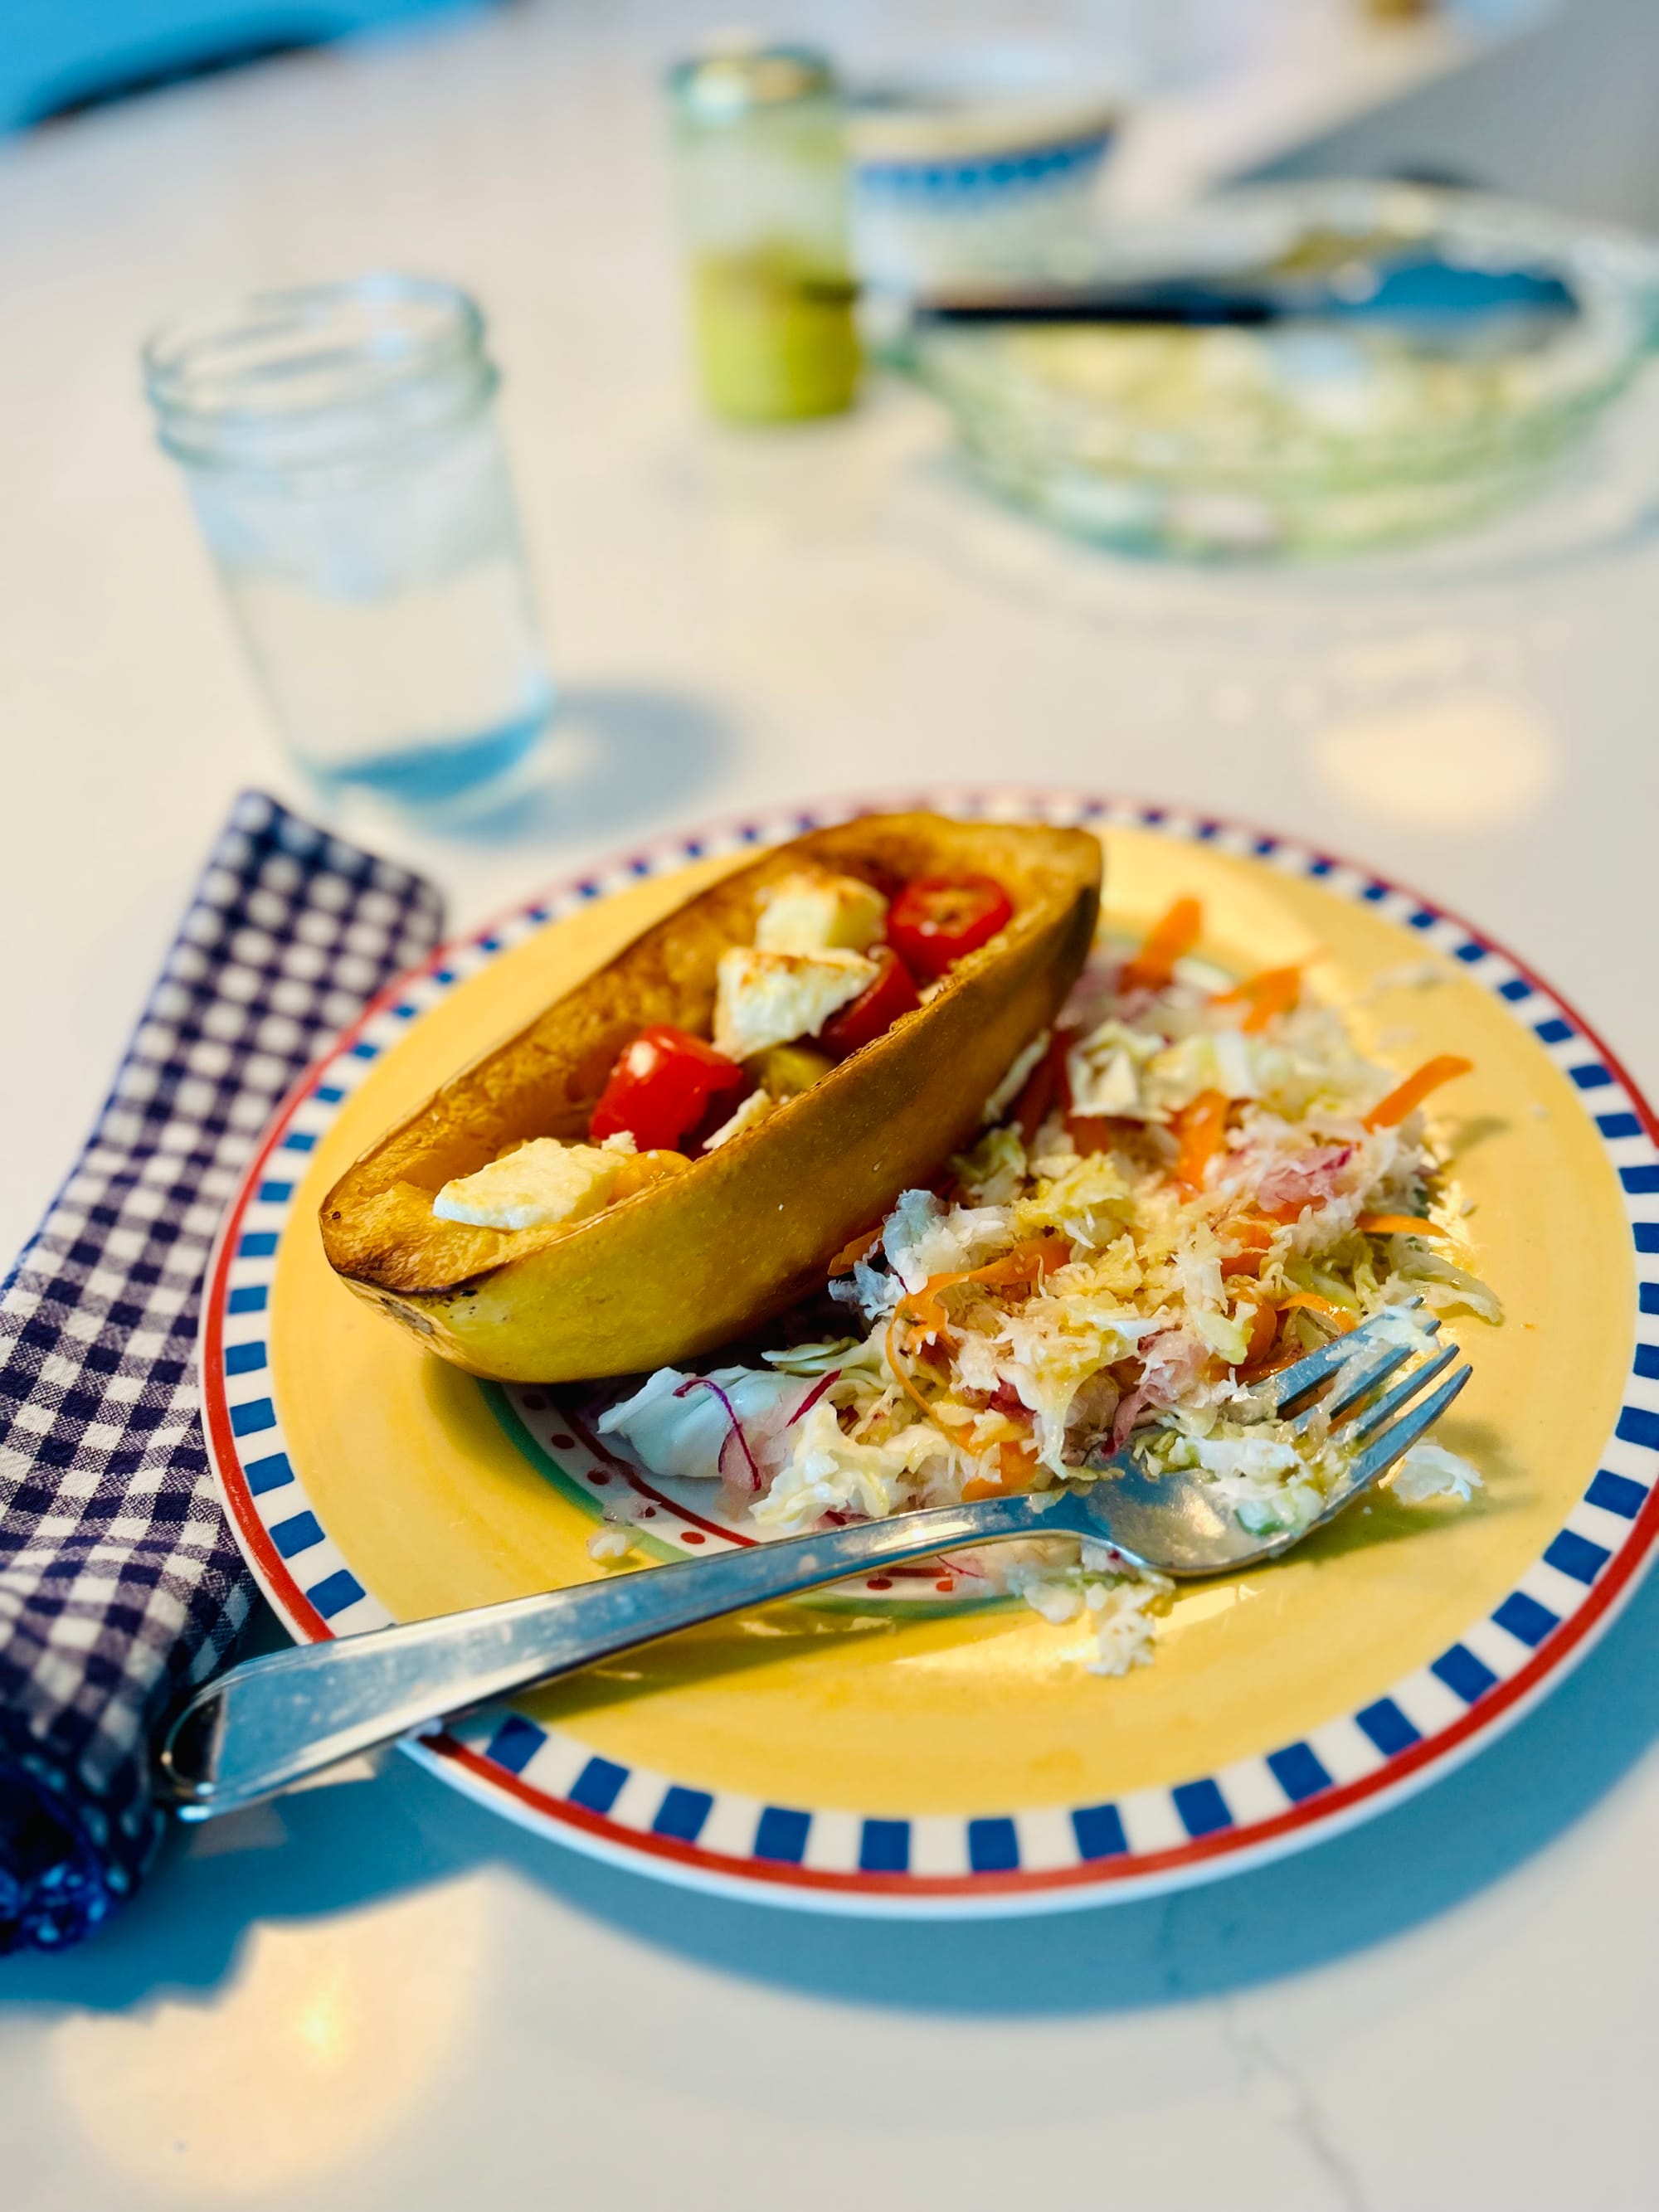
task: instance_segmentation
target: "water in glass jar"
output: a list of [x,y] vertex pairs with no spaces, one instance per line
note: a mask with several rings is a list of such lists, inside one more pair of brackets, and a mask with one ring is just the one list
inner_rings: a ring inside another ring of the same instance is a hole
[[483,416],[442,456],[335,483],[249,484],[196,480],[196,501],[257,673],[301,763],[325,787],[358,787],[408,805],[443,806],[471,794],[490,794],[534,750],[554,702],[534,619],[510,493],[491,421]]
[[325,788],[358,787],[419,809],[459,811],[505,798],[535,749],[553,704],[493,402],[497,380],[477,304],[442,280],[386,273],[258,295],[201,310],[159,331],[144,349],[145,376],[163,446],[179,459],[257,676],[301,764]]

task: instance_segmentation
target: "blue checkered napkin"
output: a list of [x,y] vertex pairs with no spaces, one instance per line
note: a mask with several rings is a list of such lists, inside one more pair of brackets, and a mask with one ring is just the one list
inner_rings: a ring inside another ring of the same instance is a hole
[[164,1705],[225,1658],[247,1615],[252,1589],[216,1498],[197,1409],[194,1348],[204,1271],[219,1215],[276,1104],[324,1044],[384,983],[428,953],[441,933],[441,902],[429,884],[307,825],[261,793],[246,793],[233,811],[85,1152],[0,1292],[0,1950],[68,1944],[92,1929],[138,1881],[160,1832],[148,1784],[150,1730]]

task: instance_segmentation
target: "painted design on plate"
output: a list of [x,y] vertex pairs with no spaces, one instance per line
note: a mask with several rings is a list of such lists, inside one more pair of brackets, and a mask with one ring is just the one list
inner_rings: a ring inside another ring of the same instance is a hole
[[[877,807],[930,806],[953,814],[1154,830],[1255,860],[1366,904],[1462,968],[1533,1035],[1578,1091],[1618,1177],[1638,1261],[1633,1360],[1615,1426],[1574,1509],[1516,1586],[1434,1659],[1361,1709],[1220,1771],[1101,1802],[977,1817],[892,1818],[765,1802],[600,1757],[575,1736],[511,1711],[487,1711],[410,1748],[499,1809],[600,1855],[705,1887],[854,1911],[1008,1912],[1171,1888],[1236,1869],[1335,1832],[1447,1771],[1525,1710],[1582,1653],[1632,1589],[1659,1526],[1659,1124],[1604,1047],[1535,976],[1462,922],[1368,872],[1277,837],[1202,817],[1069,793],[971,790],[890,795],[750,820],[647,847],[448,946],[378,1000],[295,1091],[270,1130],[228,1213],[204,1300],[202,1359],[205,1415],[221,1486],[249,1562],[284,1620],[305,1639],[382,1626],[391,1619],[326,1532],[290,1459],[265,1371],[267,1313],[278,1249],[307,1157],[368,1068],[425,1009],[513,944],[605,894],[702,858],[760,846]],[[555,1394],[486,1387],[501,1421],[567,1496],[599,1519],[612,1481],[630,1481],[659,1556],[678,1557],[744,1540],[668,1485],[651,1482],[598,1450]]]
[[[722,1512],[711,1482],[657,1477],[599,1437],[569,1392],[523,1386],[481,1385],[502,1428],[520,1451],[544,1471],[565,1498],[601,1526],[608,1517],[629,1523],[637,1553],[659,1561],[682,1559],[766,1540]],[[1018,1607],[1018,1598],[975,1595],[969,1577],[926,1565],[896,1567],[820,1592],[815,1604],[902,1614],[917,1610],[944,1613]]]

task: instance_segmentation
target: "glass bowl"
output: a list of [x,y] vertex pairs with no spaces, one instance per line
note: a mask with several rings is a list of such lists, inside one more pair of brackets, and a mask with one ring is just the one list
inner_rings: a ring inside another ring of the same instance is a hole
[[1379,322],[1340,317],[1249,328],[1161,329],[1097,325],[917,326],[910,366],[951,411],[971,466],[990,487],[1066,532],[1139,554],[1216,559],[1328,556],[1422,538],[1477,520],[1535,490],[1638,374],[1659,332],[1659,252],[1638,240],[1492,199],[1410,185],[1324,183],[1246,190],[1165,221],[1103,235],[1082,263],[1046,273],[1059,281],[1139,280],[1196,270],[1329,270],[1401,252],[1501,270],[1521,267],[1559,276],[1575,293],[1580,311],[1532,346],[1438,352]]

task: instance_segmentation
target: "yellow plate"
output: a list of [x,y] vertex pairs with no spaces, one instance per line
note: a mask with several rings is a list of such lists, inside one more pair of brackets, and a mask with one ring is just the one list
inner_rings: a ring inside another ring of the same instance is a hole
[[[1204,901],[1203,957],[1234,973],[1310,959],[1316,988],[1370,996],[1363,1018],[1380,1053],[1403,1066],[1452,1049],[1477,1063],[1444,1114],[1481,1270],[1505,1304],[1504,1327],[1460,1326],[1475,1376],[1441,1433],[1482,1468],[1487,1487],[1462,1510],[1377,1498],[1276,1565],[1179,1595],[1150,1668],[1107,1681],[1085,1671],[1086,1629],[1051,1627],[1022,1607],[868,1601],[783,1607],[678,1638],[470,1721],[422,1748],[444,1775],[564,1840],[672,1878],[802,1905],[902,1912],[1023,1910],[1179,1886],[1316,1839],[1445,1770],[1513,1718],[1578,1656],[1630,1589],[1653,1537],[1659,1358],[1656,1295],[1637,1303],[1637,1273],[1659,1273],[1659,1170],[1653,1118],[1601,1046],[1540,983],[1463,925],[1359,872],[1255,835],[1047,792],[1000,810],[1098,827],[1107,845],[1107,927],[1136,934],[1178,893]],[[851,811],[842,807],[666,842],[446,951],[373,1007],[283,1109],[230,1213],[209,1287],[202,1357],[208,1425],[221,1481],[250,1564],[294,1632],[313,1638],[510,1597],[593,1576],[585,1547],[616,1470],[588,1448],[555,1394],[496,1392],[428,1357],[331,1279],[314,1225],[318,1198],[353,1156],[453,1072],[756,844]],[[665,1501],[659,1528],[666,1550],[708,1540]],[[922,802],[969,813],[982,795],[954,793]]]

